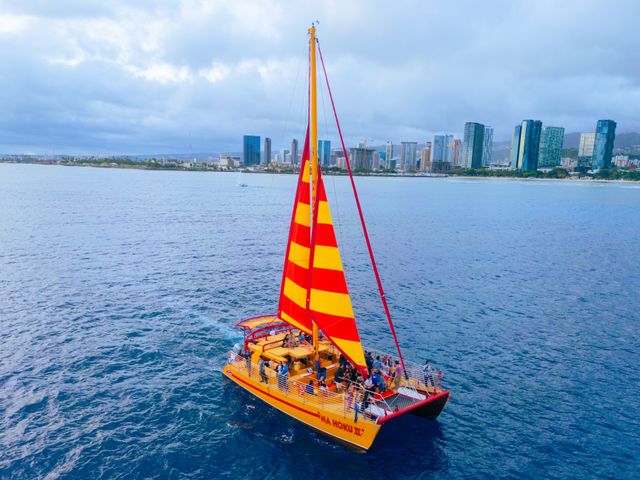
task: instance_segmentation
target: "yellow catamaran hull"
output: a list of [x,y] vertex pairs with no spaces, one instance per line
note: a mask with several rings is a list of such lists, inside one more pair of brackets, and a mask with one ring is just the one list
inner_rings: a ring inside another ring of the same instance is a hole
[[[315,430],[329,436],[335,440],[360,450],[366,450],[371,447],[382,425],[363,420],[361,415],[356,422],[354,412],[347,414],[337,411],[328,405],[324,408],[317,404],[318,399],[308,400],[309,395],[300,395],[296,392],[289,391],[287,395],[277,387],[277,383],[272,380],[266,385],[254,378],[250,378],[237,365],[227,364],[223,371],[224,375],[243,388],[266,403]],[[259,375],[256,368],[254,375]]]

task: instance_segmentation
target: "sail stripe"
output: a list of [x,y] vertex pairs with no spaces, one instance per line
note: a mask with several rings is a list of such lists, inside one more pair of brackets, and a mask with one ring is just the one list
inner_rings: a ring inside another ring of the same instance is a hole
[[300,245],[293,240],[290,245],[288,260],[296,265],[301,267],[307,270],[309,265],[310,248]]
[[336,238],[334,230],[332,225],[318,224],[316,227],[315,236],[316,234],[316,244],[327,246],[338,247]]
[[295,223],[302,226],[309,227],[311,223],[310,210],[310,205],[302,202],[299,202],[296,210]]
[[332,225],[333,224],[329,206],[327,201],[320,201],[318,208],[318,218],[317,220],[318,224]]
[[347,292],[348,290],[344,274],[340,271],[317,268],[314,267],[313,276],[313,284],[315,289],[322,290],[342,292]]
[[302,307],[306,307],[306,300],[307,292],[306,288],[300,286],[287,277],[285,281],[283,294],[288,298],[298,305]]
[[344,329],[342,324],[347,320],[352,323],[355,320],[338,316],[316,312],[314,312],[313,319],[320,325],[324,325],[322,330],[325,335],[333,340],[333,339],[340,338],[352,341],[359,341],[359,335],[356,329]]
[[339,251],[337,247],[320,245],[316,244],[313,262],[314,269],[317,268],[340,271],[343,271],[340,255]]
[[290,261],[286,271],[285,277],[291,280],[298,285],[301,286],[307,285],[308,281],[309,270],[296,264]]
[[317,313],[324,313],[342,317],[354,318],[354,316],[350,299],[349,294],[311,288],[310,293],[310,309]]

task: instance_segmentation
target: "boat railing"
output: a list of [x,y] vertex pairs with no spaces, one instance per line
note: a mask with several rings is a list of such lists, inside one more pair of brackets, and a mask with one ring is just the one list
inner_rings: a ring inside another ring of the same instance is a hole
[[[353,419],[357,421],[368,421],[375,423],[376,419],[362,411],[361,406],[365,393],[364,389],[358,391],[352,396],[346,395],[346,391],[336,392],[319,389],[314,377],[308,376],[309,380],[314,379],[313,385],[278,374],[270,368],[263,369],[267,381],[261,377],[258,364],[252,362],[245,357],[238,355],[234,351],[230,351],[227,356],[228,364],[227,368],[231,368],[234,376],[248,377],[265,386],[267,393],[278,392],[299,404],[317,407],[340,414],[346,419]],[[379,394],[370,391],[371,399],[379,400]]]
[[[429,391],[432,393],[438,392],[442,390],[442,372],[433,367],[428,371],[424,371],[423,367],[414,362],[404,360],[405,371],[402,379],[398,380],[398,386],[407,388],[411,390],[420,391]],[[400,359],[389,354],[375,350],[369,349],[375,358],[379,356],[382,358],[389,357],[392,365]],[[387,370],[383,367],[383,373],[389,374]]]

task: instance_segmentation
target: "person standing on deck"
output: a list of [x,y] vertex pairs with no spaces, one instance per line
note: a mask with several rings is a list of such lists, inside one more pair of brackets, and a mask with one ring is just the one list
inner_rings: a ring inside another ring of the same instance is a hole
[[260,357],[259,364],[259,373],[261,378],[261,382],[268,383],[268,378],[266,372],[265,363],[262,357]]
[[397,360],[395,361],[394,372],[394,384],[396,391],[401,385],[401,381],[404,374],[404,371],[399,361]]
[[342,386],[344,374],[343,369],[341,363],[336,370],[335,374],[334,375],[334,382],[336,386],[338,393],[342,392]]
[[281,372],[282,385],[285,391],[288,391],[288,379],[289,367],[287,363],[284,363],[282,367]]
[[248,377],[251,377],[252,375],[252,368],[251,355],[251,351],[247,351],[245,355],[246,361],[246,366]]
[[433,373],[434,371],[432,366],[431,365],[429,360],[426,360],[424,365],[423,368],[424,379],[424,383],[426,387],[432,386],[432,387],[436,386],[434,384]]

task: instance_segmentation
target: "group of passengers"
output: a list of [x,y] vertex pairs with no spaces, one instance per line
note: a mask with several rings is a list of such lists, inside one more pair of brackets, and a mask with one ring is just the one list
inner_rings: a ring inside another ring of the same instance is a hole
[[294,348],[305,345],[309,345],[312,340],[310,336],[306,334],[301,330],[297,335],[293,333],[287,333],[283,339],[281,346],[284,348]]

